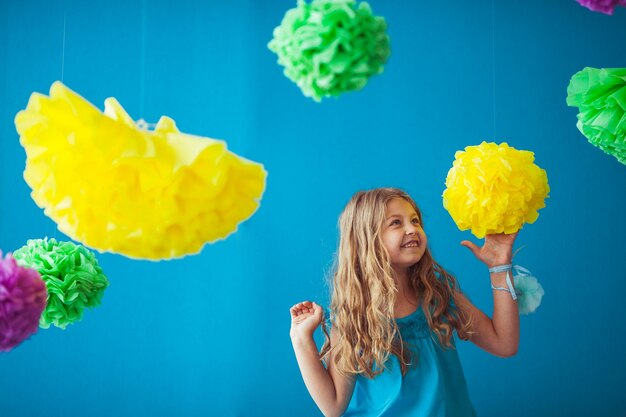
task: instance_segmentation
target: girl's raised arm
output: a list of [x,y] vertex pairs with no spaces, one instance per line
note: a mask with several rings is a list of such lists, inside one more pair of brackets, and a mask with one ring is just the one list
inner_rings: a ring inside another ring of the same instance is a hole
[[295,305],[290,309],[292,318],[290,334],[297,361],[305,384],[311,396],[322,413],[327,417],[341,416],[345,411],[352,395],[354,388],[355,379],[340,373],[332,364],[333,347],[338,341],[339,336],[334,327],[330,330],[331,348],[327,369],[319,358],[319,353],[313,337],[313,333],[323,320],[323,310],[319,305],[306,301]]
[[[455,302],[459,305],[464,303],[473,319],[470,340],[480,347],[488,352],[501,357],[507,357],[515,355],[518,349],[520,332],[518,304],[507,291],[493,290],[494,304],[493,319],[489,317],[476,307],[463,295],[458,292],[455,296]],[[486,235],[484,246],[480,247],[468,241],[464,241],[460,244],[469,248],[477,258],[486,264],[489,269],[496,266],[512,264],[512,249],[517,233],[509,235],[502,234]],[[494,272],[489,274],[493,287],[507,288],[506,276],[508,272]]]

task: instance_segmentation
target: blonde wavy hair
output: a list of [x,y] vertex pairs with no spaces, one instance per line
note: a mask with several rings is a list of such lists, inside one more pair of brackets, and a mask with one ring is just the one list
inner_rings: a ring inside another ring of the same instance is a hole
[[[403,341],[394,317],[394,308],[398,290],[394,280],[389,256],[380,236],[388,202],[395,198],[402,198],[411,204],[423,225],[421,211],[408,194],[397,188],[380,188],[372,190],[357,192],[348,203],[339,219],[340,241],[331,286],[331,321],[339,336],[338,341],[332,348],[327,328],[323,326],[326,339],[319,356],[325,360],[332,349],[333,365],[344,375],[362,374],[370,379],[383,372],[385,365],[391,354],[397,356],[403,376],[411,363],[411,353]],[[451,340],[454,329],[462,339],[468,339],[470,335],[471,318],[463,302],[456,299],[460,291],[456,279],[435,262],[428,247],[420,261],[408,269],[409,290],[413,291],[420,303],[430,328],[443,348],[454,348]]]

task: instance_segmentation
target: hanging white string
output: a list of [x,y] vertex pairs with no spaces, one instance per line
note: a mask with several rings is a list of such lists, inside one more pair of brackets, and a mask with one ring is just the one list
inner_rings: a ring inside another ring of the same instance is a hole
[[[66,37],[66,29],[67,11],[67,7],[65,4],[64,9],[63,27],[62,46],[61,69],[61,82],[64,83],[64,73],[65,59]],[[58,241],[59,239],[58,235],[59,229],[58,230],[58,223],[54,228],[53,235],[54,239]]]
[[63,83],[64,77],[64,66],[65,54],[66,34],[66,8],[64,8],[63,32],[62,49],[62,53],[61,74],[61,80]]
[[142,118],[138,120],[137,119],[136,124],[137,128],[145,130],[153,130],[156,128],[157,124],[155,123],[149,123],[147,122]]
[[495,50],[495,11],[494,0],[491,1],[492,9],[492,94],[493,116],[493,135],[492,139],[496,142],[496,73]]
[[141,120],[143,120],[144,114],[145,85],[145,71],[146,41],[146,0],[142,0],[141,23],[141,41],[140,64],[140,88],[139,95],[140,93],[139,114]]

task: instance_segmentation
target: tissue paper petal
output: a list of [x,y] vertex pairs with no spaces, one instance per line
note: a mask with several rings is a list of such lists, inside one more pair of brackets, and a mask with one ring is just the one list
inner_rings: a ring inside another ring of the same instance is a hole
[[626,6],[626,0],[576,0],[579,4],[593,11],[597,11],[605,14],[612,15],[614,11],[614,6]]

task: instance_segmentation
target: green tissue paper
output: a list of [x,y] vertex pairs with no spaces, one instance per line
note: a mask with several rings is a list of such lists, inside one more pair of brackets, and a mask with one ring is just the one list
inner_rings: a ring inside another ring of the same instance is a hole
[[48,293],[47,305],[40,319],[40,327],[47,328],[52,324],[64,330],[68,325],[81,320],[85,307],[92,308],[100,304],[104,291],[109,284],[93,253],[84,247],[70,242],[58,242],[54,239],[30,239],[25,246],[13,252],[13,257],[20,266],[31,268],[39,272],[46,285]]
[[626,164],[626,68],[619,68],[599,69],[587,67],[577,73],[571,78],[567,91],[567,105],[579,108],[577,127],[590,143],[616,158],[621,164]]
[[323,97],[338,96],[344,92],[358,90],[366,85],[370,76],[381,73],[390,53],[389,37],[386,33],[386,23],[383,17],[374,16],[368,3],[362,2],[358,4],[353,0],[314,0],[310,3],[299,0],[297,7],[286,12],[281,24],[273,30],[273,38],[267,47],[278,55],[278,63],[283,66],[285,75],[299,86],[305,96],[310,97],[319,102]]

